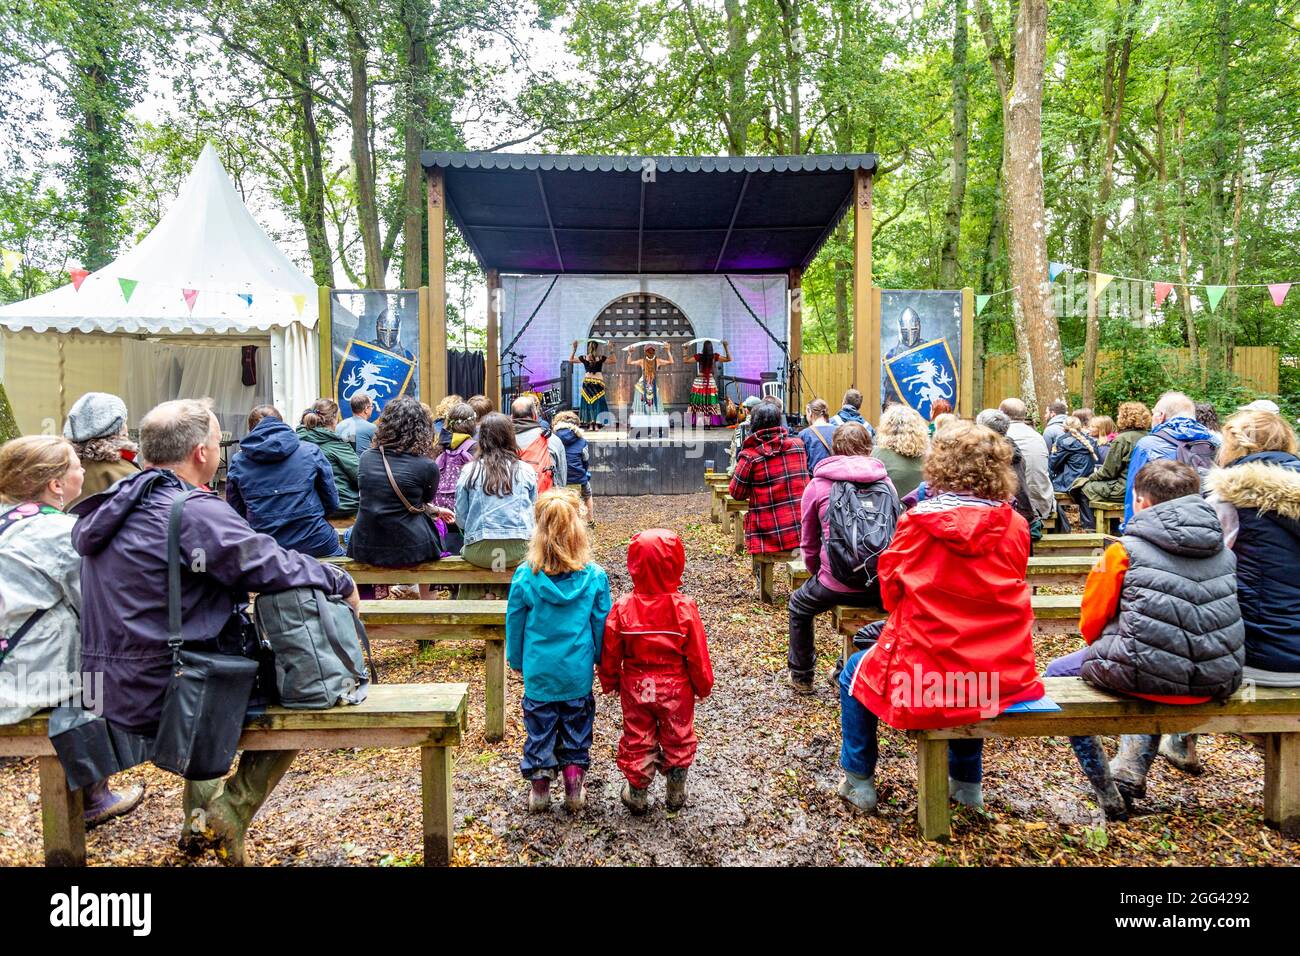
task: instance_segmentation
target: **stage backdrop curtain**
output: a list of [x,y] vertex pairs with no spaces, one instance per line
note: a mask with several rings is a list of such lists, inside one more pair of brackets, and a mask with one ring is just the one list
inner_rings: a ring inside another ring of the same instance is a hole
[[[474,351],[448,350],[447,356],[448,370],[448,394],[457,394],[465,398],[484,393],[485,377],[485,370],[483,353]],[[441,397],[435,396],[434,405]]]
[[[290,423],[296,423],[316,398],[321,396],[317,355],[318,332],[298,324],[293,324],[272,329],[270,350],[273,403]],[[260,368],[261,355],[259,351],[259,383],[262,375]]]

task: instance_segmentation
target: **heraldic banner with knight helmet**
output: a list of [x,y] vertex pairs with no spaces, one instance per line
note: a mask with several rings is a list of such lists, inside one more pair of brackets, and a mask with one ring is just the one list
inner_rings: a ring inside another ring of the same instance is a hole
[[419,310],[419,291],[337,290],[331,294],[331,333],[334,368],[334,397],[340,409],[341,418],[351,417],[351,399],[362,394],[369,395],[379,415],[389,400],[405,395],[418,398]]
[[881,373],[881,404],[892,401],[906,403],[929,421],[935,403],[943,399],[954,409],[959,407],[963,321],[961,292],[924,290],[881,290],[880,316],[882,368]]

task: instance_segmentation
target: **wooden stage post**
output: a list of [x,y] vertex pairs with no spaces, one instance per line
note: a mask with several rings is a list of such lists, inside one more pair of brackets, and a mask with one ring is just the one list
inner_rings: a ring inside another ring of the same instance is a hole
[[484,359],[485,373],[485,382],[484,393],[492,403],[494,410],[501,411],[501,380],[499,358],[499,322],[501,302],[500,272],[495,269],[488,269],[486,273],[487,291],[487,309],[486,338]]
[[[799,362],[802,372],[802,271],[798,269],[791,269],[788,275],[789,297],[789,326],[787,347],[791,363]],[[802,391],[794,381],[788,381],[786,389],[787,398],[786,407],[788,414],[798,415],[802,413],[803,403]]]
[[429,305],[427,326],[421,330],[421,339],[428,342],[429,370],[425,378],[429,383],[429,394],[421,397],[432,407],[447,394],[446,270],[445,241],[445,208],[443,175],[440,169],[432,168],[427,171],[428,233],[428,271]]
[[854,343],[852,384],[864,394],[863,414],[871,424],[878,424],[880,413],[880,335],[873,304],[872,253],[872,198],[873,174],[869,170],[855,170],[854,207],[853,291],[854,307]]

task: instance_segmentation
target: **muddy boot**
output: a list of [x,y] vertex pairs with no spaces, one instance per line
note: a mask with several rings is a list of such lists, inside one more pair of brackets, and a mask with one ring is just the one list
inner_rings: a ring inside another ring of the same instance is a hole
[[185,781],[183,789],[183,822],[181,834],[178,840],[178,848],[189,856],[200,856],[209,845],[204,835],[206,824],[206,808],[222,789],[223,780],[219,778],[206,781]]
[[1146,778],[1160,743],[1159,735],[1127,735],[1121,735],[1118,753],[1109,765],[1110,775],[1129,806],[1136,800],[1144,798],[1146,793]]
[[1159,752],[1171,765],[1187,774],[1195,776],[1202,774],[1204,769],[1197,754],[1197,734],[1174,734],[1164,736],[1159,745]]
[[620,794],[620,799],[623,804],[633,815],[638,816],[644,815],[647,811],[649,806],[648,788],[635,788],[629,782],[625,782]]
[[585,769],[576,765],[570,765],[563,768],[564,788],[565,792],[564,805],[567,812],[575,814],[581,811],[585,806],[586,797],[585,776]]
[[963,782],[949,776],[949,790],[950,800],[962,805],[976,809],[983,809],[984,805],[982,793],[982,782]]
[[797,696],[813,696],[816,692],[812,679],[801,679],[790,673],[789,680],[789,685],[793,691]]
[[876,809],[878,797],[874,784],[874,776],[859,776],[846,770],[838,788],[838,796],[851,808],[862,812],[871,813]]
[[687,785],[688,767],[671,768],[667,773],[666,788],[666,806],[669,811],[675,812],[680,810],[686,805],[688,798],[688,789]]
[[87,831],[113,818],[128,813],[138,805],[145,789],[137,784],[121,794],[113,793],[106,779],[89,786],[84,795],[84,825]]
[[1076,736],[1069,739],[1080,765],[1092,786],[1096,801],[1109,820],[1127,820],[1130,807],[1129,801],[1112,776],[1111,769],[1099,739],[1094,736]]
[[551,807],[551,799],[550,790],[552,779],[551,774],[545,771],[541,771],[532,778],[527,797],[527,806],[530,813],[537,813],[548,812]]
[[247,830],[254,816],[296,757],[298,750],[277,751],[245,751],[241,754],[236,772],[226,780],[221,792],[207,804],[204,836],[215,849],[221,864],[229,866],[245,866],[245,839]]

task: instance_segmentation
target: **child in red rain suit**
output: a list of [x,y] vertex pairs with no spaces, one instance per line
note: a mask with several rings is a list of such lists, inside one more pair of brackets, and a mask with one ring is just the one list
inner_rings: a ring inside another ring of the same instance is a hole
[[687,801],[686,776],[698,746],[693,724],[695,697],[708,697],[714,682],[704,629],[695,600],[678,593],[685,564],[684,546],[677,534],[665,529],[651,529],[634,534],[628,547],[628,566],[635,590],[617,600],[607,619],[599,668],[600,685],[605,693],[620,691],[624,728],[616,761],[627,780],[620,799],[637,816],[648,809],[648,789],[657,769],[667,774],[667,809],[678,811]]

